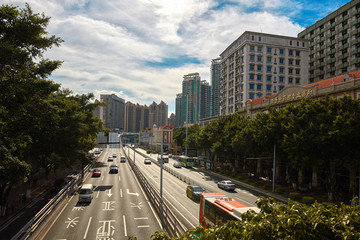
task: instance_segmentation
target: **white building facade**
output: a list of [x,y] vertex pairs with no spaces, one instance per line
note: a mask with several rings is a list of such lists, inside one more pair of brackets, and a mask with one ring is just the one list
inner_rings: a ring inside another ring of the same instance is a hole
[[277,93],[287,86],[308,84],[309,68],[309,41],[305,39],[254,32],[246,31],[224,51],[220,54],[221,60],[220,108],[220,115],[224,116],[235,113],[239,108],[244,107],[247,100],[259,98]]

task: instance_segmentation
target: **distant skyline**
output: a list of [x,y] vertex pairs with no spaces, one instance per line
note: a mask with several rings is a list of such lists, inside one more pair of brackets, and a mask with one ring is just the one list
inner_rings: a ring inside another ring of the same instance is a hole
[[295,37],[304,29],[350,1],[310,0],[192,0],[104,0],[100,1],[90,0],[32,0],[22,1],[2,0],[0,4],[8,4],[23,8],[26,1],[35,13],[42,13],[51,18],[47,31],[65,40],[59,48],[52,48],[45,53],[44,57],[65,62],[49,77],[64,88],[68,88],[75,93],[80,94],[92,92],[98,100],[101,94],[114,94],[123,99],[142,105],[163,101],[169,106],[168,114],[175,113],[175,95],[180,93],[183,76],[197,71],[203,80],[210,82],[210,63],[246,30]]

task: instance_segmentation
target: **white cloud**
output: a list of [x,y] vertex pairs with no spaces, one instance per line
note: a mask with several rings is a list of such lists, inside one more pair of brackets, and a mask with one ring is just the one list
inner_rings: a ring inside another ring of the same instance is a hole
[[[45,56],[54,59],[64,61],[62,67],[53,73],[52,78],[57,82],[61,83],[62,87],[71,89],[76,93],[84,93],[93,92],[97,98],[104,93],[114,93],[128,101],[141,104],[150,104],[154,101],[158,103],[162,100],[169,105],[169,113],[173,112],[176,94],[181,92],[183,76],[193,72],[199,72],[202,78],[210,81],[209,76],[211,59],[218,57],[220,53],[246,30],[293,36],[302,30],[301,26],[293,23],[289,17],[273,14],[270,10],[290,3],[290,0],[282,1],[278,0],[264,1],[239,1],[239,6],[227,5],[216,9],[216,1],[198,0],[104,0],[100,1],[90,0],[27,0],[34,12],[43,12],[52,18],[48,27],[49,33],[61,37],[64,41],[60,48],[53,48],[46,52]],[[187,63],[179,66],[151,67],[146,62],[161,62],[165,59],[176,59],[181,57],[186,58],[200,59],[201,64]],[[16,1],[4,0],[4,4],[9,3],[23,7],[26,1]],[[246,12],[246,7],[263,6],[259,11]]]

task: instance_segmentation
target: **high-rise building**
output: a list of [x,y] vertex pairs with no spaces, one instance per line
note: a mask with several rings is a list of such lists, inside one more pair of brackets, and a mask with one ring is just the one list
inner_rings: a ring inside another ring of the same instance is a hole
[[108,105],[106,107],[102,107],[102,110],[100,110],[101,116],[100,116],[104,123],[104,127],[109,129],[113,131],[123,131],[124,129],[124,124],[125,104],[125,100],[116,96],[115,94],[108,95],[104,94],[105,95],[100,95],[100,102],[104,102]]
[[310,41],[309,70],[309,81],[310,83],[360,69],[360,0],[353,0],[336,10],[298,34],[298,38],[304,38]]
[[220,112],[220,104],[219,106],[220,100],[220,91],[221,71],[221,58],[215,58],[217,59],[212,59],[210,72],[211,82],[211,102],[210,109],[211,113],[210,116],[218,116]]
[[283,36],[254,32],[246,31],[220,54],[221,58],[221,65],[220,104],[220,115],[228,115],[236,112],[237,109],[244,106],[248,99],[255,99],[274,94],[280,91],[285,87],[293,85],[304,85],[308,82],[309,66],[308,68],[309,45],[309,41],[305,39]]
[[200,107],[199,105],[200,111],[200,119],[207,118],[211,116],[210,110],[211,100],[211,87],[207,81],[206,80],[202,80],[200,83]]
[[168,119],[168,125],[174,127],[175,127],[175,114],[173,113],[171,113],[170,117]]
[[182,122],[183,119],[181,114],[182,110],[182,104],[181,106],[182,97],[182,93],[180,93],[176,95],[175,106],[175,123],[174,127],[177,128],[178,128],[184,125],[184,122]]
[[153,126],[155,124],[160,127],[162,126],[166,126],[167,125],[168,113],[168,105],[161,101],[160,104],[156,104],[154,101],[149,107],[149,126]]
[[193,73],[185,75],[182,84],[182,88],[181,111],[181,123],[185,123],[192,124],[198,122],[200,115],[200,83],[201,79],[199,73]]
[[155,124],[161,126],[167,126],[167,115],[168,107],[162,100],[159,105],[154,102],[149,106],[144,105],[134,104],[130,102],[127,102],[125,108],[125,131],[130,132],[139,132],[144,130],[149,129]]

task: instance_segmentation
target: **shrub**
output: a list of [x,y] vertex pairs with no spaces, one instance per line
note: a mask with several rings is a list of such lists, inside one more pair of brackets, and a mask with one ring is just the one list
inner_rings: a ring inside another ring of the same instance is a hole
[[289,194],[289,198],[293,200],[300,199],[300,193],[296,192],[290,192]]
[[314,198],[313,197],[305,196],[303,197],[302,198],[302,202],[305,204],[309,204],[307,205],[314,203]]

